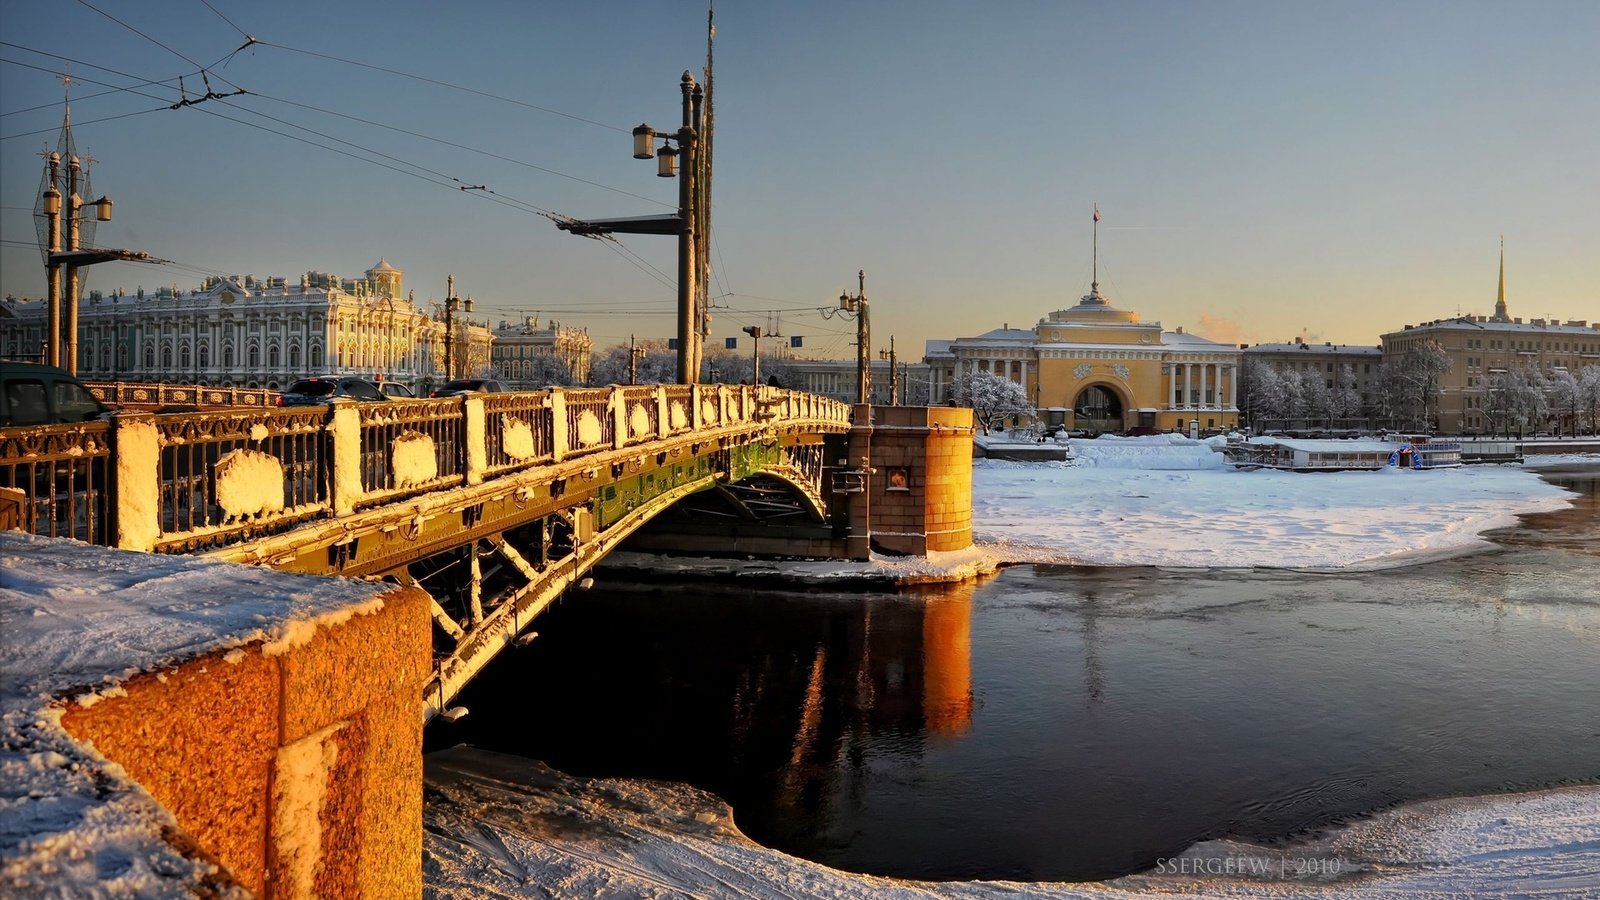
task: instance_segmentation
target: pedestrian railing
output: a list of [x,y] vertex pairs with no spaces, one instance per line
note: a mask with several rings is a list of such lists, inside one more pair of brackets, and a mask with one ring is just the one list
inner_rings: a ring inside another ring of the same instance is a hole
[[[549,464],[688,434],[736,434],[775,425],[838,431],[850,425],[851,406],[827,398],[767,387],[662,385],[470,395],[450,398],[362,403],[344,400],[318,406],[281,408],[260,406],[164,414],[123,410],[105,420],[78,424],[0,429],[0,500],[18,505],[17,526],[29,532],[133,549],[179,552],[218,547],[438,491],[475,484]],[[808,472],[820,466],[821,457],[807,452],[790,463]]]
[[89,381],[84,384],[93,395],[107,405],[122,408],[159,408],[177,406],[212,407],[275,407],[280,392],[270,389],[120,382],[101,382]]

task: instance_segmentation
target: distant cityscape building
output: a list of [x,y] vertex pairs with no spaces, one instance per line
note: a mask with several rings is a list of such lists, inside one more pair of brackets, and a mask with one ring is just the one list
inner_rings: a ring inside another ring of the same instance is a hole
[[526,317],[520,324],[502,320],[492,334],[491,368],[506,385],[514,389],[542,389],[552,384],[584,384],[589,376],[593,343],[586,330],[563,325],[553,320],[541,329],[537,317]]
[[1396,360],[1430,341],[1438,343],[1452,363],[1442,382],[1437,427],[1441,433],[1482,433],[1489,425],[1483,412],[1492,377],[1518,368],[1533,367],[1548,375],[1563,371],[1577,375],[1585,366],[1600,365],[1600,321],[1566,320],[1512,317],[1509,313],[1505,287],[1504,251],[1502,247],[1497,299],[1493,316],[1460,316],[1412,325],[1381,335],[1383,360]]
[[[295,284],[281,277],[232,276],[206,279],[197,290],[181,291],[175,286],[131,294],[91,292],[80,308],[79,376],[87,380],[186,383],[278,389],[306,375],[351,375],[397,381],[424,388],[444,381],[444,321],[421,309],[403,291],[403,273],[382,259],[360,278],[342,279],[329,273],[307,272]],[[42,345],[46,313],[44,302],[8,300],[0,306],[0,348],[7,358],[37,359]],[[457,353],[466,350],[458,369],[472,374],[488,371],[492,337],[486,324],[455,318]]]
[[[806,360],[788,359],[781,363],[783,374],[779,376],[783,387],[819,394],[850,403],[856,403],[858,363],[854,360]],[[925,363],[901,363],[900,405],[926,405],[941,402],[929,398],[930,367]],[[879,405],[890,405],[891,372],[889,360],[871,360],[871,403]]]
[[1297,337],[1294,342],[1241,345],[1242,367],[1240,382],[1241,407],[1249,417],[1254,386],[1251,382],[1251,363],[1268,366],[1280,373],[1296,373],[1303,378],[1314,377],[1322,381],[1326,390],[1334,390],[1342,371],[1347,367],[1353,379],[1355,389],[1359,394],[1363,416],[1371,416],[1382,365],[1381,347],[1343,344],[1309,342]]

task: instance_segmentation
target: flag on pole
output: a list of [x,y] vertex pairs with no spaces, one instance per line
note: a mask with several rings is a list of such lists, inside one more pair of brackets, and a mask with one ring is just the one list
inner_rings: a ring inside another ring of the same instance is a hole
[[1094,206],[1093,221],[1097,222],[1101,220],[1101,215],[1097,205]]

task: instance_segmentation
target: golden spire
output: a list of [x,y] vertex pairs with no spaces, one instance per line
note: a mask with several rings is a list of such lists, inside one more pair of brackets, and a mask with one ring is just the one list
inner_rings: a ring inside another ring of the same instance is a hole
[[1499,282],[1497,300],[1495,308],[1495,319],[1502,321],[1508,320],[1508,313],[1505,294],[1504,245],[1504,239],[1502,234],[1501,238]]

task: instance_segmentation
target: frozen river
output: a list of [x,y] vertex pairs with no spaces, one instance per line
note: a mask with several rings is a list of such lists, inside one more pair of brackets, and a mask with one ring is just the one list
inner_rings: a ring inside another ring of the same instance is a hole
[[1149,868],[1197,842],[1226,835],[1275,842],[1405,801],[1600,781],[1600,501],[1593,469],[1546,476],[1582,494],[1572,509],[1529,516],[1485,552],[1401,568],[1333,574],[1255,569],[1017,567],[977,586],[923,595],[772,593],[725,586],[603,583],[540,620],[535,648],[502,658],[462,699],[472,711],[446,738],[547,761],[575,775],[652,777],[692,784],[727,798],[743,831],[770,846],[848,870],[924,878],[1100,879]]

